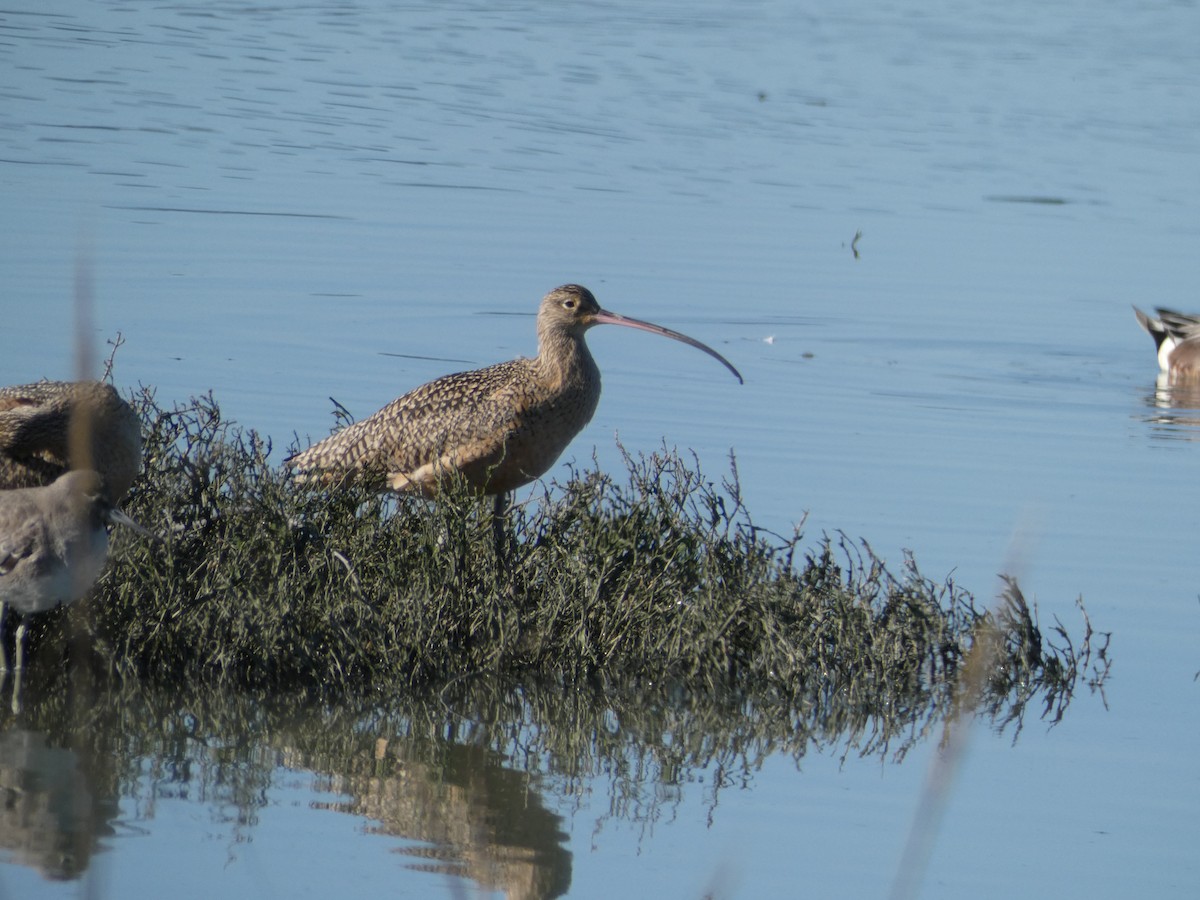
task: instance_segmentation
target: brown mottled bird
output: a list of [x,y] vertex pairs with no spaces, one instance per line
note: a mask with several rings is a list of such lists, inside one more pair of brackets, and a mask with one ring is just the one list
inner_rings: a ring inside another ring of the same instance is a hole
[[72,382],[46,381],[0,388],[0,489],[48,485],[69,469],[94,469],[102,476],[108,500],[115,504],[123,497],[142,467],[142,441],[139,417],[110,384],[87,381]]
[[500,495],[531,482],[545,473],[594,414],[601,391],[600,372],[584,341],[585,332],[594,325],[608,324],[637,328],[690,344],[722,362],[742,382],[740,374],[724,357],[706,345],[670,329],[603,310],[589,290],[576,284],[561,285],[543,297],[537,319],[538,355],[533,359],[521,358],[477,370],[448,375],[416,388],[367,418],[345,428],[285,461],[303,479],[317,479],[326,483],[358,478],[378,487],[433,494],[441,477],[456,471],[474,488],[486,494]]

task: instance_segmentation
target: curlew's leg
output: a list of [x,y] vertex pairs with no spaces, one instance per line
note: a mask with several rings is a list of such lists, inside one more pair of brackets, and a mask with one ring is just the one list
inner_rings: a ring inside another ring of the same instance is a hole
[[509,512],[511,495],[507,492],[495,494],[492,521],[492,531],[496,556],[502,569],[506,568],[507,564],[508,550],[507,519]]
[[7,656],[4,644],[4,625],[5,615],[7,611],[5,602],[0,601],[0,676],[8,671]]

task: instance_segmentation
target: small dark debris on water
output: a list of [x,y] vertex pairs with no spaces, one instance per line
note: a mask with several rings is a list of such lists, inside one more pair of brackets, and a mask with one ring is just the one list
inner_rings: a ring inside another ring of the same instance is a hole
[[1065,205],[1070,201],[1061,197],[1030,195],[990,195],[984,198],[990,202],[1016,203],[1046,205]]

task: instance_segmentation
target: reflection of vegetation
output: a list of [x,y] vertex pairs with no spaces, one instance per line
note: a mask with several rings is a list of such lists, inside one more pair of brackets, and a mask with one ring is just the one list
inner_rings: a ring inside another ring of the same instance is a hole
[[134,809],[125,824],[155,818],[159,804],[181,799],[208,804],[235,843],[250,837],[283,766],[292,771],[309,770],[319,774],[317,786],[347,798],[324,808],[363,816],[375,821],[375,831],[420,843],[395,848],[413,859],[409,868],[452,873],[513,897],[560,897],[570,884],[571,866],[560,817],[545,807],[528,772],[514,768],[491,748],[492,741],[459,724],[442,703],[408,700],[383,710],[366,701],[331,706],[299,696],[285,697],[208,688],[194,691],[126,682],[105,687],[50,666],[28,685],[23,721],[37,732],[0,728],[0,749],[25,733],[40,735],[41,756],[15,759],[0,770],[35,786],[26,805],[39,809],[54,805],[39,776],[54,753],[77,761],[65,770],[78,782],[67,807],[96,795],[102,801],[66,820],[27,816],[2,831],[0,847],[62,846],[86,863],[100,836],[111,833],[119,795]]
[[[74,859],[89,860],[98,836],[111,833],[119,796],[126,799],[125,825],[155,818],[157,805],[177,798],[206,803],[236,842],[250,838],[283,768],[318,773],[317,786],[345,796],[325,808],[360,815],[376,823],[373,830],[412,842],[396,846],[411,868],[452,873],[513,897],[554,897],[565,893],[571,882],[571,860],[560,816],[582,792],[608,787],[607,817],[648,826],[670,815],[683,792],[701,790],[714,811],[723,790],[745,786],[768,755],[789,754],[799,762],[811,749],[885,757],[901,756],[932,725],[940,696],[953,703],[952,688],[939,688],[924,702],[900,708],[901,690],[889,700],[822,677],[810,679],[811,689],[787,695],[774,690],[690,689],[681,681],[595,677],[566,684],[562,679],[512,681],[491,674],[454,680],[436,690],[380,695],[365,691],[345,694],[332,704],[321,690],[283,691],[210,685],[162,684],[136,679],[92,679],[85,668],[67,669],[51,654],[40,654],[26,682],[21,728],[44,735],[44,746],[69,749],[86,781],[71,792],[75,798],[93,798],[72,825],[87,832],[10,839],[69,847]],[[990,713],[1002,722],[1020,715],[1029,686],[993,689]]]

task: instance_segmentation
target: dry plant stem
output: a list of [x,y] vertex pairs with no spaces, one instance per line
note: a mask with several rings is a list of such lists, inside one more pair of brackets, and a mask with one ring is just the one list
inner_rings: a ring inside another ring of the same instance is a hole
[[958,702],[943,724],[943,735],[937,753],[932,760],[925,784],[889,896],[894,900],[905,900],[919,896],[920,889],[944,814],[952,786],[964,758],[971,725],[991,674],[999,661],[1004,645],[1003,637],[992,619],[988,618],[981,623],[975,642],[967,656],[961,671]]

